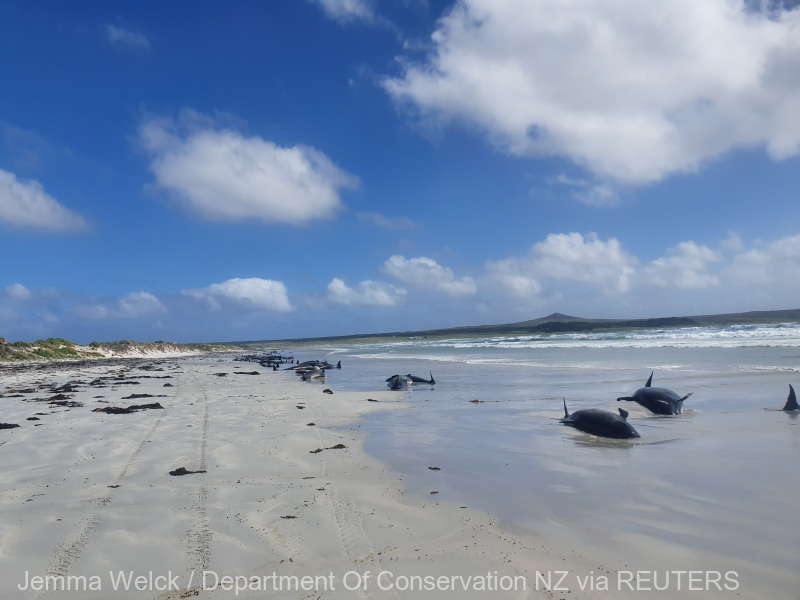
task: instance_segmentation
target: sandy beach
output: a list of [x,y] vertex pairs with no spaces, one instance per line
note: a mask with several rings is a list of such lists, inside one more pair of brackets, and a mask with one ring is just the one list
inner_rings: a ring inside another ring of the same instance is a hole
[[[291,373],[275,372],[215,356],[30,369],[4,376],[3,421],[22,426],[0,432],[0,448],[4,465],[0,497],[0,598],[144,598],[220,597],[263,598],[496,597],[494,589],[511,586],[503,598],[560,598],[564,594],[544,591],[535,574],[552,570],[555,585],[564,571],[600,574],[605,566],[576,552],[549,548],[536,539],[503,531],[491,517],[467,506],[436,502],[436,494],[407,496],[401,476],[365,454],[357,417],[369,412],[403,408],[402,396],[388,392],[354,392],[325,394],[323,385],[300,383]],[[32,400],[49,392],[35,391],[13,399],[8,392],[77,380],[97,385],[78,384],[68,400],[83,406],[58,406]],[[92,409],[158,402],[165,408],[137,410],[128,414],[106,414]],[[169,472],[181,467],[200,473],[172,477]],[[402,590],[403,586],[424,586],[426,580],[435,590]],[[139,590],[124,576],[144,576]],[[573,589],[570,597],[594,597]],[[123,399],[133,393],[153,396]],[[561,584],[575,588],[574,578]],[[235,374],[257,370],[259,375]]]

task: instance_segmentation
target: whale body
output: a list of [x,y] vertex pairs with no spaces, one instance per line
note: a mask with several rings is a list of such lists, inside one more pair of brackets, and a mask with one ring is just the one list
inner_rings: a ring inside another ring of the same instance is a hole
[[559,421],[563,424],[593,435],[617,439],[625,439],[640,438],[639,434],[634,427],[627,422],[628,412],[620,408],[618,415],[608,411],[597,409],[582,409],[570,414],[564,400],[564,417]]
[[656,414],[667,415],[677,415],[682,413],[683,402],[693,394],[690,393],[682,397],[672,390],[665,388],[652,387],[653,372],[651,374],[644,387],[637,389],[633,396],[627,397],[621,397],[616,400],[621,401],[632,401],[637,403]]

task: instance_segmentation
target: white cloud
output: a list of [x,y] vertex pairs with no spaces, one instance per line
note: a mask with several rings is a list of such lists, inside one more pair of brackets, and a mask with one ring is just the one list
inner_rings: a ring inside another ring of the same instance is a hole
[[95,320],[118,319],[128,319],[146,317],[166,313],[167,309],[155,295],[144,291],[130,293],[113,303],[103,303],[80,305],[75,308],[75,312],[82,318]]
[[156,296],[148,292],[142,291],[137,292],[133,292],[120,299],[119,304],[120,314],[129,318],[133,318],[167,312],[166,308]]
[[393,255],[384,264],[383,269],[386,273],[405,283],[424,289],[442,292],[454,297],[475,295],[477,289],[477,285],[472,277],[465,276],[460,278],[456,277],[452,270],[439,264],[433,259],[426,257],[417,257],[408,259],[400,255]]
[[395,306],[403,302],[407,294],[406,290],[387,283],[368,280],[361,281],[353,288],[349,287],[341,278],[333,278],[327,287],[327,297],[331,302],[348,305]]
[[[758,287],[776,290],[789,288],[800,293],[800,234],[777,240],[759,247],[744,251],[735,256],[723,273],[724,277],[735,284]],[[795,298],[795,304],[799,304]]]
[[341,206],[339,189],[357,187],[357,179],[341,170],[323,153],[309,146],[282,147],[259,137],[247,137],[232,129],[218,128],[209,118],[187,110],[178,122],[165,119],[149,119],[140,128],[140,139],[151,155],[150,168],[159,186],[174,193],[187,209],[209,220],[224,221],[255,220],[298,225],[312,220],[330,218]]
[[569,177],[563,174],[560,174],[552,180],[553,183],[572,188],[571,196],[578,201],[589,206],[602,207],[616,206],[619,202],[619,197],[615,188],[607,183],[600,183],[581,178],[575,178]]
[[370,21],[376,19],[371,0],[311,0],[315,3],[318,4],[329,17],[341,23],[345,23],[359,20]]
[[545,240],[534,245],[528,258],[532,272],[541,277],[593,284],[610,293],[629,291],[637,260],[622,249],[621,243],[615,238],[601,240],[594,232],[585,236],[575,232],[567,234],[549,234]]
[[754,10],[751,3],[733,0],[673,0],[669,2],[629,2],[622,0],[588,0],[580,2],[557,0],[460,0],[440,21],[432,37],[434,48],[424,64],[405,63],[403,75],[383,82],[392,97],[430,119],[459,120],[482,130],[502,150],[520,156],[565,156],[601,177],[636,185],[656,181],[676,172],[690,172],[726,152],[741,148],[764,148],[774,160],[797,155],[800,148],[800,78],[800,10]]
[[105,30],[108,41],[115,45],[123,46],[143,50],[149,50],[151,46],[150,40],[144,34],[126,29],[112,24],[107,24]]
[[22,301],[30,299],[32,295],[30,291],[27,287],[20,283],[15,283],[8,285],[5,289],[7,296],[13,299]]
[[18,180],[13,173],[0,169],[0,222],[5,222],[13,226],[24,228],[32,228],[53,231],[73,231],[83,229],[87,227],[86,221],[80,216],[65,208],[46,192],[40,183],[34,180],[24,181]]
[[675,287],[683,289],[700,289],[719,285],[720,281],[717,275],[708,271],[709,265],[721,261],[721,256],[710,248],[692,241],[686,241],[679,244],[669,252],[667,256],[652,261],[644,270],[644,277],[647,282],[658,287]]
[[375,212],[366,211],[357,213],[357,218],[364,223],[372,225],[376,227],[392,230],[409,230],[417,227],[417,223],[413,220],[404,216],[391,217]]
[[283,282],[255,277],[249,278],[232,278],[220,283],[215,283],[203,288],[182,290],[182,294],[207,302],[211,308],[217,310],[221,308],[221,302],[228,302],[255,309],[282,312],[288,312],[294,310],[288,298],[287,289]]

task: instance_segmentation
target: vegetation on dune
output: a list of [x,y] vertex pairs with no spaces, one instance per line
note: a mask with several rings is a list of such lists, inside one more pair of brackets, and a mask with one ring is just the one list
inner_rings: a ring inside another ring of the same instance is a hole
[[124,340],[109,342],[93,342],[87,346],[80,346],[69,340],[61,338],[49,338],[28,342],[19,341],[11,342],[0,336],[0,362],[58,360],[66,359],[101,358],[111,355],[123,356],[127,354],[158,352],[207,352],[230,349],[228,347],[201,343],[182,344],[162,341],[154,342],[138,342],[131,340]]

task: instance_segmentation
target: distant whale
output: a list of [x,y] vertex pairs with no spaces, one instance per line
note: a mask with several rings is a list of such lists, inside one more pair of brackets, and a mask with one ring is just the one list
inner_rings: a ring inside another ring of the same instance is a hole
[[627,422],[628,412],[620,408],[619,415],[599,409],[582,409],[570,414],[564,401],[564,417],[560,420],[562,424],[573,427],[581,431],[598,436],[619,439],[640,438],[639,433]]
[[408,376],[396,374],[391,376],[385,380],[389,389],[395,391],[405,389],[407,388],[410,382]]
[[430,385],[437,383],[429,370],[430,379],[426,379],[421,377],[410,374],[402,375],[396,374],[391,376],[385,380],[388,386],[392,390],[398,390],[405,389],[410,385],[417,383],[422,383]]
[[795,391],[792,385],[789,385],[789,395],[787,399],[786,403],[782,410],[787,412],[792,411],[800,411],[800,407],[797,400],[796,396]]
[[433,376],[432,377],[432,372],[429,371],[430,379],[425,379],[421,377],[410,374],[407,374],[406,377],[413,383],[423,383],[433,385],[436,383]]
[[644,387],[637,389],[632,397],[621,397],[616,400],[621,401],[633,401],[648,409],[655,414],[668,415],[676,415],[681,414],[684,401],[692,395],[691,393],[681,397],[671,389],[652,387],[653,372],[651,374]]

